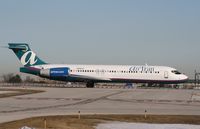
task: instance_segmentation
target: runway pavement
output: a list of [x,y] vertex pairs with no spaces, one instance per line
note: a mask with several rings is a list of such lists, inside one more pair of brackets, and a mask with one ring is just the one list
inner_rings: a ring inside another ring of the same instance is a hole
[[144,114],[145,110],[147,111],[147,114],[157,114],[180,115],[200,115],[200,90],[164,89],[117,89],[95,88],[55,88],[25,87],[31,89],[45,90],[45,92],[34,94],[4,98],[0,98],[0,123],[15,120],[34,116],[53,115],[58,115],[77,114],[79,110],[83,114]]

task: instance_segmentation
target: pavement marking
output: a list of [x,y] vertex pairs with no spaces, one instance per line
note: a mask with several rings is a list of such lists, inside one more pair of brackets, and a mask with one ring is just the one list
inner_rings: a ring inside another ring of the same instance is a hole
[[[67,104],[54,105],[50,106],[38,107],[28,108],[16,110],[2,111],[0,111],[0,113],[9,113],[18,112],[33,111],[47,109],[55,108],[64,107],[79,105],[89,104],[90,103],[95,102],[99,100],[106,99],[106,98],[111,96],[120,94],[125,92],[127,91],[119,91],[114,93],[113,93],[103,96],[93,99],[88,99],[81,101],[73,103]],[[15,98],[20,99],[19,97],[15,97]],[[24,98],[27,99],[32,99],[30,98]],[[45,99],[47,99],[46,97]]]

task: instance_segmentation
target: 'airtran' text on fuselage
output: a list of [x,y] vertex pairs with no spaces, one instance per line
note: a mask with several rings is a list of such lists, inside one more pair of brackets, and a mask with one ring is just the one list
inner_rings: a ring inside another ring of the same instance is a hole
[[154,67],[144,66],[132,66],[134,67],[130,67],[129,70],[130,71],[137,72],[135,71],[140,72],[154,72]]

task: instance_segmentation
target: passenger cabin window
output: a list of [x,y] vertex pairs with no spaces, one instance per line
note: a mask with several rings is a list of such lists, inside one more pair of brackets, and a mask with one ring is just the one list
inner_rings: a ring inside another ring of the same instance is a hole
[[172,70],[171,72],[178,75],[181,74],[180,72],[176,70]]

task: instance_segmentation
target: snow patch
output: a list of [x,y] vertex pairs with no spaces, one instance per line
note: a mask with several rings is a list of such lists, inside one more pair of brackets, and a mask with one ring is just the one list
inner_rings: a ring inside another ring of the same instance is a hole
[[105,123],[97,125],[96,129],[200,129],[200,125],[196,125],[184,124],[155,124],[139,123],[134,123],[118,122],[114,122],[110,123]]

